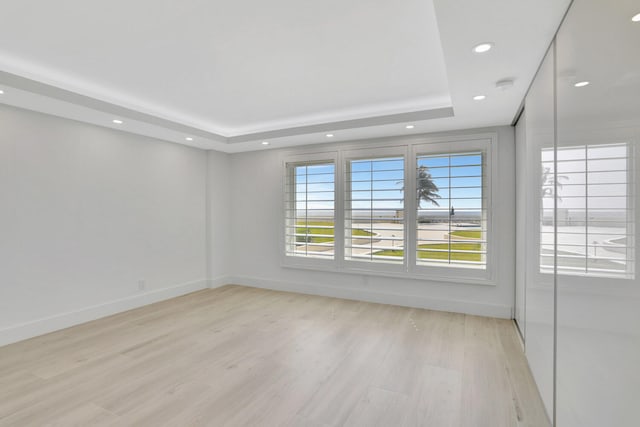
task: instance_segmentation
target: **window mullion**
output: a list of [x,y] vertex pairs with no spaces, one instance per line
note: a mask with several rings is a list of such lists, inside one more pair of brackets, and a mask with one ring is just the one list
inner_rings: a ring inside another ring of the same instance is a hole
[[305,166],[304,171],[305,169],[305,222],[304,220],[305,228],[305,255],[308,256],[309,238],[308,212],[308,183],[309,179],[308,166]]
[[[584,237],[585,235],[585,273],[588,274],[589,272],[589,259],[590,255],[589,242],[589,232],[588,234],[589,226],[589,184],[590,186],[589,177],[588,148],[585,144],[584,151],[585,184],[585,225],[584,229],[585,231]],[[554,176],[557,188],[558,176],[558,172],[559,171],[555,170],[555,176]],[[595,258],[595,250],[596,250],[594,245],[594,260]],[[557,241],[557,231],[555,238]]]
[[404,239],[406,270],[412,274],[415,270],[417,254],[417,235],[418,231],[417,222],[417,210],[418,206],[416,174],[417,166],[417,158],[415,150],[411,149],[406,156],[405,168],[406,172],[405,177],[405,188],[404,197],[405,203],[404,207],[405,235]]
[[448,209],[448,264],[451,264],[451,239],[452,225],[451,227],[452,217],[451,213],[452,209],[452,195],[453,191],[451,177],[452,172],[451,163],[451,154],[448,157],[448,175],[449,199],[448,197],[449,202]]
[[373,218],[374,208],[373,210],[374,203],[373,190],[374,186],[373,181],[374,183],[373,176],[374,172],[373,171],[373,160],[370,163],[370,178],[369,185],[371,197],[370,198],[370,228],[372,235],[370,241],[370,260],[373,260],[373,240],[374,242],[373,235]]
[[345,243],[346,239],[345,222],[346,196],[347,192],[345,183],[346,167],[343,162],[341,153],[338,154],[335,160],[334,190],[334,242],[335,258],[337,265],[341,268],[344,262],[345,254]]

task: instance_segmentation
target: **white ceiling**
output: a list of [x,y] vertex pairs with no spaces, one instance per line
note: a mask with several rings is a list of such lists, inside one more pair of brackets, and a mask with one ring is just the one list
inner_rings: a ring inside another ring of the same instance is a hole
[[[267,138],[273,147],[325,142],[327,131],[336,135],[330,142],[505,124],[510,123],[570,0],[402,0],[301,1],[297,0],[247,1],[220,0],[138,1],[112,0],[108,2],[2,0],[3,23],[0,29],[0,85],[4,90],[0,102],[198,147],[233,152],[265,148],[259,143]],[[471,47],[484,40],[495,43],[495,49],[484,55],[473,54]],[[516,83],[508,92],[495,89],[495,81],[511,77]],[[480,93],[488,97],[479,103],[471,98]],[[112,125],[112,118],[122,118],[124,125]],[[404,124],[416,124],[409,132]]]

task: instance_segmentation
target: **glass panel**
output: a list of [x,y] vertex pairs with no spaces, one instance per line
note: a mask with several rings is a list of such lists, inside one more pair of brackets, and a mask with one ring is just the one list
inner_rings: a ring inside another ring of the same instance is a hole
[[486,217],[483,196],[483,153],[478,153],[422,155],[416,159],[417,219],[417,236],[416,259],[418,265],[486,268],[487,233],[482,220]]
[[286,255],[294,256],[333,259],[335,255],[335,181],[335,167],[333,163],[321,163],[319,164],[292,164],[287,166],[286,215],[285,240],[286,244]]
[[[570,168],[565,169],[565,182],[585,185],[584,208],[558,211],[557,342],[557,425],[565,427],[638,426],[637,408],[640,395],[640,285],[637,275],[638,262],[636,255],[638,204],[636,196],[638,186],[638,150],[640,130],[640,91],[638,43],[640,24],[631,21],[631,17],[640,11],[637,2],[584,0],[574,2],[557,37],[557,147],[570,159],[582,164],[580,175]],[[588,86],[574,87],[577,81],[590,81]],[[559,192],[558,197],[564,199],[563,192]]]
[[[520,120],[525,120],[525,139],[516,143],[524,145],[524,169],[517,171],[521,174],[528,172],[524,177],[525,205],[524,249],[526,254],[524,268],[526,299],[525,322],[527,358],[548,414],[553,412],[554,320],[553,316],[554,308],[553,275],[554,263],[554,200],[556,176],[554,172],[554,137],[553,54],[549,53],[545,58],[526,98],[524,115]],[[565,156],[559,153],[558,157],[566,160]]]
[[404,158],[399,157],[350,160],[347,165],[345,204],[345,259],[375,262],[402,264],[404,259]]
[[[595,146],[588,144],[576,144],[576,139],[571,139],[571,143],[559,150],[565,159],[563,168],[558,167],[559,172],[556,177],[557,196],[555,202],[557,208],[558,234],[558,254],[563,256],[558,261],[558,270],[559,274],[617,277],[626,277],[633,274],[633,259],[629,258],[631,241],[627,239],[619,239],[630,232],[631,224],[625,220],[632,217],[631,185],[628,181],[630,172],[627,168],[630,163],[629,153],[631,149],[626,143],[602,144],[598,140]],[[544,209],[552,209],[553,199],[546,198],[543,202]],[[615,174],[617,183],[606,183],[609,174]],[[600,160],[596,155],[610,156]],[[607,166],[617,170],[613,172],[605,169]],[[550,195],[554,187],[547,187]],[[592,173],[592,167],[597,168],[598,172]]]

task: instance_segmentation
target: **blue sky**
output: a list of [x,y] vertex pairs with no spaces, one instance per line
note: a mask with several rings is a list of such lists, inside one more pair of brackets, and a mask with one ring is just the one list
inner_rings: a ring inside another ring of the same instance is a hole
[[[439,188],[439,194],[442,198],[437,201],[442,209],[453,207],[457,210],[480,210],[482,206],[482,155],[478,153],[446,156],[420,156],[417,163],[417,167],[426,166],[433,179],[434,184]],[[437,207],[426,201],[422,201],[421,206],[422,210],[438,209]]]
[[[448,211],[452,205],[457,210],[479,210],[482,205],[481,155],[477,153],[448,156],[422,156],[418,158],[417,167],[426,166],[432,175],[434,182],[438,187],[440,196],[439,207],[427,202],[422,202],[422,214],[432,209]],[[351,161],[351,181],[346,183],[350,186],[352,198],[352,208],[360,212],[384,210],[397,210],[403,208],[403,195],[404,160],[400,158],[386,158],[384,159],[367,159]],[[335,165],[320,165],[300,166],[296,168],[297,210],[331,210],[335,207],[332,201],[334,197],[334,180]]]
[[317,210],[316,214],[330,215],[334,208],[334,179],[335,166],[332,164],[328,165],[318,165],[300,166],[296,167],[296,208],[298,212],[306,210]]

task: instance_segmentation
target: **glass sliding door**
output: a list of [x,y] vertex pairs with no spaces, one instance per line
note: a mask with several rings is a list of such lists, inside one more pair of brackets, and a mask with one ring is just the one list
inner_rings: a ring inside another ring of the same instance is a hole
[[525,280],[526,286],[525,341],[526,351],[531,369],[549,416],[553,413],[554,379],[554,288],[553,271],[554,249],[554,196],[553,192],[555,179],[554,164],[554,98],[553,94],[554,78],[553,47],[551,47],[542,64],[526,99],[525,105],[526,135],[524,141],[526,175],[521,189],[525,192],[525,226],[521,228],[525,234],[521,238],[525,246]]
[[639,426],[637,407],[640,397],[640,281],[638,277],[638,206],[640,134],[640,24],[630,19],[640,12],[638,1],[622,0],[607,2],[599,0],[576,0],[556,37],[557,159],[556,181],[557,185],[557,314],[557,425],[564,427]]

